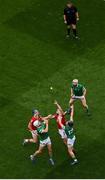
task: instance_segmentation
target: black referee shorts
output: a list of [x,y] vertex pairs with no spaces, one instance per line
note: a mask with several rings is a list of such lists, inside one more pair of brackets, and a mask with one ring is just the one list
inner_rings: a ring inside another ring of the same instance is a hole
[[72,25],[72,24],[76,25],[76,19],[67,19],[67,25]]

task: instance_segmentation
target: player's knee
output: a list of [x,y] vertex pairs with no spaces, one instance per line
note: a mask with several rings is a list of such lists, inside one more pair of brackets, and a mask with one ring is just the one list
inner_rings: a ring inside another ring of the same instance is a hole
[[71,112],[73,109],[72,107],[73,103],[73,102],[70,102],[70,104]]
[[73,105],[72,104],[70,107],[71,109],[71,113],[74,109]]

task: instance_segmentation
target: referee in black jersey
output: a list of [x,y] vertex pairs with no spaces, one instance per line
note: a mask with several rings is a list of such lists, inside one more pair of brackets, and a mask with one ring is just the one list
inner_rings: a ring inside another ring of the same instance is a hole
[[73,5],[71,1],[67,2],[66,8],[64,10],[64,23],[67,24],[67,36],[69,39],[70,35],[70,29],[72,29],[74,37],[77,39],[78,39],[77,33],[76,26],[77,21],[79,21],[79,16],[77,8]]

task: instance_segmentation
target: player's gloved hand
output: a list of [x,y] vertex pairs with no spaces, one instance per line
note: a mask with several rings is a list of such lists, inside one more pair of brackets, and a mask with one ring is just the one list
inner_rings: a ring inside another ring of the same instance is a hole
[[67,24],[67,22],[68,21],[64,20],[64,24]]
[[79,21],[79,17],[77,17],[77,21]]

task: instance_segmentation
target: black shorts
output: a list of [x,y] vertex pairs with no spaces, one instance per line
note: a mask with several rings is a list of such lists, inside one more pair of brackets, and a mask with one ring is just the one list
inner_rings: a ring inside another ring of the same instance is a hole
[[67,25],[73,25],[71,24],[76,25],[76,19],[67,19]]

